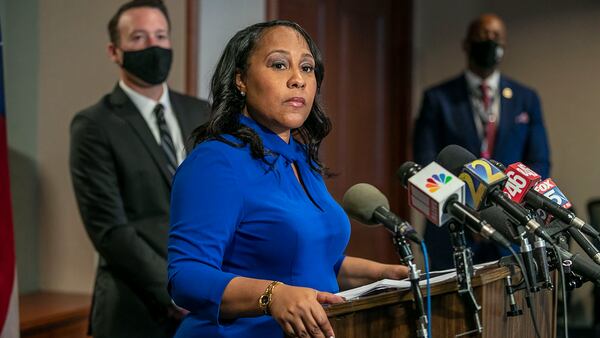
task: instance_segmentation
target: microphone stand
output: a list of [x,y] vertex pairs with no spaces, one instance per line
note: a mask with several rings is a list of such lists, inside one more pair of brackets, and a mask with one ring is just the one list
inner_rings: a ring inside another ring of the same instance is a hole
[[[515,229],[518,234],[515,238],[518,237],[520,245],[520,251],[523,267],[519,266],[518,262],[511,256],[502,257],[499,261],[499,265],[508,267],[511,273],[505,280],[505,291],[509,301],[510,310],[505,314],[509,317],[522,315],[523,311],[519,309],[514,298],[515,291],[526,290],[524,297],[527,305],[530,309],[532,306],[531,300],[527,291],[527,287],[525,279],[525,274],[529,280],[530,284],[529,292],[531,293],[540,291],[540,289],[537,285],[537,268],[533,259],[532,248],[527,237],[527,233],[524,227],[520,225],[515,225]],[[513,284],[511,276],[515,274],[515,267],[519,267],[523,276],[522,280],[517,284]]]
[[407,265],[409,269],[409,279],[411,283],[411,289],[415,303],[418,317],[417,324],[417,337],[428,338],[428,334],[427,327],[428,321],[423,302],[421,290],[419,284],[420,276],[420,272],[413,261],[414,257],[410,246],[405,237],[400,230],[400,226],[396,225],[393,231],[393,242],[397,250],[403,264]]
[[[554,253],[550,256],[549,265],[552,270],[558,270],[558,263],[563,265],[565,281],[565,286],[567,290],[571,291],[582,286],[584,282],[584,278],[573,271],[572,266],[572,261],[568,259],[563,259],[559,254],[552,252]],[[569,247],[567,237],[561,232],[556,232],[554,237],[557,245],[563,249],[568,250]]]
[[[557,270],[559,264],[563,265],[565,281],[565,285],[567,290],[571,291],[582,286],[584,279],[573,271],[572,266],[572,261],[568,259],[563,259],[558,252],[551,251],[552,255],[549,256],[549,269],[553,270]],[[569,248],[568,240],[564,233],[570,229],[568,224],[560,223],[551,222],[548,227],[555,241],[556,245],[563,249],[568,250]]]
[[537,276],[539,282],[540,280],[542,284],[542,288],[550,290],[554,288],[550,275],[547,254],[546,242],[541,238],[534,235],[534,256],[536,264],[538,268],[538,274]]
[[540,291],[540,287],[538,285],[537,274],[538,267],[537,267],[533,258],[533,250],[528,238],[527,237],[524,229],[519,226],[519,237],[521,245],[520,246],[520,250],[524,266],[530,282],[530,292],[536,292]]
[[468,335],[472,333],[482,333],[483,329],[478,312],[481,310],[481,306],[477,303],[472,286],[471,278],[474,274],[472,259],[472,251],[467,247],[463,225],[452,219],[448,224],[450,232],[450,237],[454,252],[453,255],[457,276],[458,292],[462,298],[468,310],[472,313],[475,324],[475,329],[456,335],[456,337]]

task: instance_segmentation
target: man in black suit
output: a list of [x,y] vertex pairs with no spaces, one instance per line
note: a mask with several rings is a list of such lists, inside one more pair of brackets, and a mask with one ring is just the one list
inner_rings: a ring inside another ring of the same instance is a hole
[[184,142],[193,129],[207,120],[210,108],[207,102],[169,90],[165,82],[171,63],[170,24],[167,11],[161,1],[137,0],[122,5],[108,24],[110,39],[108,50],[110,59],[120,66],[120,80],[113,90],[94,105],[78,113],[72,121],[70,165],[73,184],[81,216],[91,240],[100,256],[95,285],[90,325],[91,332],[95,338],[168,337],[172,336],[184,312],[173,304],[167,292],[166,255],[171,179],[176,168],[185,156]]

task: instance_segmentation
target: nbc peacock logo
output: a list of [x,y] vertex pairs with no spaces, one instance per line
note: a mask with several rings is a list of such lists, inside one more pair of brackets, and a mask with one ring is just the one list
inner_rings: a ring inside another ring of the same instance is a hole
[[438,191],[441,187],[441,185],[444,185],[451,181],[452,177],[444,174],[445,173],[441,173],[439,174],[435,174],[431,177],[427,179],[426,188],[432,193]]

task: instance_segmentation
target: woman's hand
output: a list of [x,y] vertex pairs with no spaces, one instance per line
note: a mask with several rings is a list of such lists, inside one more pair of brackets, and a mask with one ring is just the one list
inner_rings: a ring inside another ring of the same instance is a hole
[[320,292],[311,288],[297,287],[286,285],[280,285],[273,289],[270,310],[271,315],[281,326],[286,334],[293,337],[334,337],[334,333],[326,314],[321,304],[333,304],[343,302],[343,298],[327,292]]
[[407,277],[408,277],[409,269],[407,266],[401,265],[391,265],[385,264],[387,265],[383,265],[380,279],[392,279],[396,280],[403,279]]
[[383,279],[402,279],[407,277],[409,270],[407,266],[396,264],[384,264],[361,258],[347,256],[342,263],[338,276],[338,282],[341,290],[345,290],[368,284]]

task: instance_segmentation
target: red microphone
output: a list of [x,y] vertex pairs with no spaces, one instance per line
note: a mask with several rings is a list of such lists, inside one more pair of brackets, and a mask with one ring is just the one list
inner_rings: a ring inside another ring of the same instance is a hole
[[[571,204],[553,181],[549,178],[538,183],[530,189],[523,188],[529,186],[529,180],[533,180],[535,175],[540,176],[521,163],[517,163],[522,170],[516,170],[512,177],[513,179],[511,185],[518,187],[513,189],[516,197],[523,195],[520,199],[535,209],[541,210],[545,216],[545,221],[547,221],[553,216],[565,223],[576,228],[585,233],[596,238],[600,238],[600,234],[592,227],[569,210]],[[497,161],[489,160],[495,165],[503,170],[509,170]],[[516,201],[510,193],[506,194],[512,199]],[[515,180],[515,176],[519,178],[519,181]],[[522,194],[519,189],[524,189]],[[600,265],[600,255],[598,261]],[[534,172],[534,175],[528,171]]]
[[503,192],[507,194],[514,202],[522,203],[528,191],[536,186],[541,179],[541,176],[520,162],[509,165],[504,172],[509,177],[504,187]]

